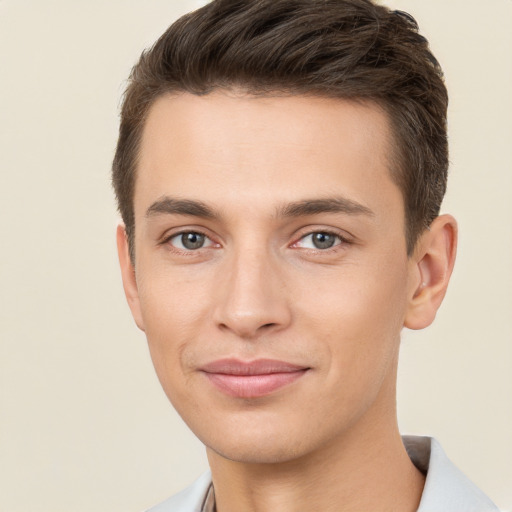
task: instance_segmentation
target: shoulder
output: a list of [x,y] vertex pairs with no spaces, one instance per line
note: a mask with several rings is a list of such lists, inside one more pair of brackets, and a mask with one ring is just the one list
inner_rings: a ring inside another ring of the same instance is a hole
[[211,485],[211,472],[206,472],[191,485],[179,493],[159,504],[151,508],[146,512],[201,512],[203,508],[203,504],[205,500]]
[[499,512],[499,510],[489,498],[454,465],[447,456],[439,443],[436,439],[428,437],[404,436],[403,440],[409,455],[415,465],[426,474],[425,485],[418,512]]

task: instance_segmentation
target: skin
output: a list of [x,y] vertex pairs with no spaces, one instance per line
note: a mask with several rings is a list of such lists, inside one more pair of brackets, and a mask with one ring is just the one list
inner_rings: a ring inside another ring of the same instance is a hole
[[[401,442],[396,420],[395,391],[400,332],[404,326],[417,329],[430,325],[444,296],[455,257],[456,225],[452,216],[440,216],[419,239],[413,256],[407,257],[403,197],[391,178],[388,162],[392,139],[386,114],[375,105],[306,96],[256,97],[230,91],[218,91],[202,97],[185,94],[161,96],[152,107],[144,129],[135,193],[135,262],[131,262],[123,226],[118,227],[118,245],[125,292],[136,323],[146,334],[155,369],[165,392],[186,423],[207,447],[218,511],[380,510],[413,511],[418,505],[425,480],[410,461]],[[263,358],[285,361],[308,369],[298,380],[257,399],[229,396],[214,386],[201,369],[209,362],[225,358],[251,361]],[[182,232],[205,234],[204,246],[188,250],[182,243]],[[313,233],[331,233],[333,246],[326,249],[314,245]],[[319,211],[306,211],[303,205],[317,201]]]

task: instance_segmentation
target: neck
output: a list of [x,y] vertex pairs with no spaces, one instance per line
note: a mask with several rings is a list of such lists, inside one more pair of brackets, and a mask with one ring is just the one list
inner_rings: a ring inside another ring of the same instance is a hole
[[354,425],[329,444],[321,447],[313,453],[282,463],[255,464],[229,460],[207,448],[215,492],[217,512],[261,512],[272,510],[283,512],[295,512],[307,510],[321,510],[325,512],[346,512],[366,510],[378,511],[391,510],[398,512],[412,512],[417,510],[424,484],[424,477],[410,461],[400,437],[396,420],[395,402],[393,398],[392,404],[377,404]]

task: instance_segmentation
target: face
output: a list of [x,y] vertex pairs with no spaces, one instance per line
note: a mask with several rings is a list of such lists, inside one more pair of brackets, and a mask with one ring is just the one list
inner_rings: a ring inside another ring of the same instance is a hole
[[187,94],[161,97],[152,107],[144,130],[135,193],[135,271],[129,299],[137,324],[145,331],[156,372],[167,395],[187,424],[212,452],[236,461],[271,462],[292,460],[343,442],[355,432],[365,436],[373,427],[384,428],[394,419],[394,388],[399,336],[418,277],[406,252],[403,199],[391,178],[388,163],[390,134],[386,115],[375,105],[301,96],[261,98],[221,91],[200,97]]

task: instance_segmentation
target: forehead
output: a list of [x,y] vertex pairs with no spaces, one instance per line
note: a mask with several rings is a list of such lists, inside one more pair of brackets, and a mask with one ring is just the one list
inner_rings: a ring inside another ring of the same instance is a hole
[[138,216],[159,196],[168,195],[226,203],[229,196],[245,205],[256,204],[264,196],[267,203],[272,201],[287,202],[314,196],[321,197],[340,193],[362,204],[372,196],[385,195],[388,188],[396,199],[397,191],[389,173],[390,131],[387,115],[376,104],[307,96],[254,96],[226,91],[219,91],[203,96],[185,93],[160,97],[150,109],[142,137],[135,194],[135,212]]

